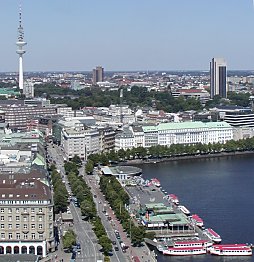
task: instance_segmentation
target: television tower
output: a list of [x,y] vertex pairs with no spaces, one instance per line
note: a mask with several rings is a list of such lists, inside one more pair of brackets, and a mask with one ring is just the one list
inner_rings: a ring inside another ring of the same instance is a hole
[[23,84],[24,86],[23,79],[23,53],[24,55],[26,51],[22,48],[27,44],[24,40],[24,30],[22,26],[22,18],[21,7],[20,5],[19,14],[19,19],[18,36],[18,41],[16,42],[17,48],[16,52],[19,56],[19,89],[22,90],[23,90]]

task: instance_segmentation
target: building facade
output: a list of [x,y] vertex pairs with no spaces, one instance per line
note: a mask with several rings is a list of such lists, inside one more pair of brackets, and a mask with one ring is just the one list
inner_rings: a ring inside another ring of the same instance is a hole
[[54,235],[53,204],[51,192],[48,186],[39,181],[34,179],[20,180],[0,179],[0,188],[1,192],[0,197],[0,225],[1,229],[0,236],[0,254],[33,254],[45,257],[48,252],[54,251],[55,247],[54,240]]
[[87,159],[87,157],[91,154],[98,153],[100,148],[100,138],[99,131],[96,129],[86,129],[83,127],[78,127],[74,128],[63,128],[61,132],[61,144],[62,146],[67,159],[71,159],[76,155],[80,157],[82,159]]
[[213,58],[210,64],[210,82],[211,98],[212,98],[216,95],[218,95],[222,97],[222,98],[226,98],[227,96],[227,66],[225,60],[222,58]]
[[162,145],[163,146],[169,146],[173,144],[195,144],[200,143],[204,144],[213,143],[224,143],[228,141],[233,139],[233,127],[229,124],[225,122],[209,122],[205,123],[201,122],[183,122],[177,123],[171,122],[173,123],[161,123],[157,125],[147,125],[142,127],[143,133],[137,128],[125,130],[121,133],[116,135],[115,150],[123,149],[125,150],[129,148],[130,149],[134,147],[141,146],[142,142],[144,147],[148,148],[152,146]]
[[104,80],[104,68],[102,66],[98,66],[94,69],[93,70],[93,84],[96,85],[98,81],[99,82],[103,82]]

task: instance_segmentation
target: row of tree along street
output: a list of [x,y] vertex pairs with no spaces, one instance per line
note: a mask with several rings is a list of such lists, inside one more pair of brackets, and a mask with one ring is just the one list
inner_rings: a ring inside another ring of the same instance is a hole
[[[61,176],[54,165],[50,165],[51,176],[51,180],[54,190],[53,198],[54,202],[54,213],[57,214],[61,212],[65,212],[67,211],[68,203],[68,193],[65,185],[62,180]],[[76,235],[73,230],[69,230],[64,234],[63,239],[63,248],[67,250],[71,251],[72,247],[72,246],[76,244]]]
[[125,150],[121,149],[116,152],[113,150],[107,153],[95,154],[89,155],[88,160],[86,167],[86,172],[89,173],[93,172],[94,165],[100,164],[102,165],[106,165],[120,161],[139,159],[145,160],[152,159],[168,159],[183,156],[190,156],[190,157],[201,154],[204,155],[223,153],[241,152],[248,151],[254,151],[254,137],[250,138],[242,139],[237,141],[233,140],[228,141],[225,143],[214,143],[204,144],[200,143],[196,144],[173,144],[169,146],[161,146],[161,145],[149,147],[150,148],[139,147]]
[[80,167],[80,160],[75,162],[68,162],[64,164],[65,169],[72,192],[76,196],[77,200],[80,205],[82,217],[86,220],[90,221],[93,225],[93,229],[98,239],[98,243],[100,244],[105,255],[108,255],[112,249],[112,245],[111,241],[108,237],[106,232],[103,226],[100,218],[97,214],[96,206],[93,199],[93,196],[90,190],[91,189],[86,183],[82,176],[80,176],[78,168]]
[[136,246],[140,245],[143,241],[145,237],[152,237],[147,235],[146,235],[144,226],[137,226],[133,221],[125,207],[129,204],[129,197],[128,195],[119,182],[114,176],[101,176],[100,183],[100,188],[104,195],[106,199],[109,203],[115,214],[117,218],[120,222],[130,238],[133,245]]

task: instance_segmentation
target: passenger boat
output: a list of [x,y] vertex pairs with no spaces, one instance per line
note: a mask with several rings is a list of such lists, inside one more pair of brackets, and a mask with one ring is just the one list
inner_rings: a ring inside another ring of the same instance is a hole
[[173,245],[175,248],[186,247],[203,247],[207,248],[212,246],[213,244],[213,242],[208,240],[194,240],[190,241],[177,241],[173,243]]
[[225,256],[251,256],[252,254],[252,249],[249,245],[243,244],[225,244],[221,245],[215,245],[210,248],[209,247],[209,251],[212,255]]
[[200,247],[169,247],[168,249],[164,250],[163,251],[163,255],[181,256],[185,256],[196,255],[206,254],[207,252],[206,248]]
[[184,206],[180,205],[178,206],[179,210],[181,210],[184,214],[189,215],[190,215],[190,211]]
[[168,197],[169,200],[173,203],[177,205],[179,205],[179,200],[177,196],[173,194],[169,194]]
[[209,228],[207,230],[206,228],[203,232],[205,235],[215,243],[220,243],[222,240],[219,234],[216,233],[213,229]]
[[202,227],[204,226],[203,220],[196,214],[193,214],[192,216],[192,220],[197,226]]
[[151,180],[151,184],[152,184],[157,187],[160,187],[161,185],[160,181],[156,178],[152,178]]

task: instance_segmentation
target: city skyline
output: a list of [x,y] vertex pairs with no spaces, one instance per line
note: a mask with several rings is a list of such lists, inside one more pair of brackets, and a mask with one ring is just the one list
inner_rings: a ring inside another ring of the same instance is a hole
[[[227,1],[211,0],[204,1],[200,0],[189,1],[185,0],[162,0],[158,3],[141,0],[137,2],[133,0],[123,3],[112,0],[98,4],[93,1],[76,2],[75,4],[60,0],[37,2],[29,0],[22,1],[23,25],[25,29],[25,38],[28,43],[29,51],[24,62],[24,71],[91,71],[96,65],[101,64],[108,71],[153,70],[209,70],[209,62],[212,57],[223,57],[227,60],[228,70],[254,70],[252,55],[254,51],[254,39],[252,35],[254,16],[254,12],[251,0],[240,1],[234,0]],[[15,50],[15,42],[17,38],[18,13],[20,1],[5,1],[0,3],[0,15],[2,42],[0,72],[18,72]]]

